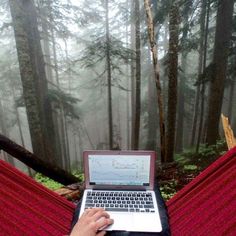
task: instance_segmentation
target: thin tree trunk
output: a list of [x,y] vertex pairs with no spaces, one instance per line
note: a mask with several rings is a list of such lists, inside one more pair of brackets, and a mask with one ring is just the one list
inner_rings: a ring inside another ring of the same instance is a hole
[[[135,60],[136,56],[133,52],[133,54],[130,67],[131,75],[130,85],[131,89],[131,149],[134,149],[135,131],[135,116],[136,98],[136,90],[135,79],[136,67]],[[134,53],[135,51],[135,9],[135,1],[131,1],[130,7],[131,15],[131,40],[130,38],[131,44],[131,49]]]
[[135,37],[136,65],[136,72],[135,79],[136,77],[135,102],[136,106],[135,107],[135,111],[134,130],[134,145],[133,149],[136,150],[138,150],[139,146],[140,126],[140,122],[141,104],[141,99],[140,95],[141,91],[141,59],[140,36],[140,11],[139,0],[138,0],[136,1],[135,2]]
[[[207,53],[208,35],[209,22],[210,8],[210,2],[209,0],[207,1],[205,0],[203,3],[203,8],[208,10],[207,11],[207,13],[204,9],[203,16],[207,19],[203,20],[204,24],[203,32],[204,38],[204,45],[202,49],[203,51],[203,58],[202,56],[201,61],[199,60],[199,76],[201,75],[206,68]],[[200,91],[200,106],[199,125],[197,138],[196,147],[196,153],[198,153],[200,145],[201,138],[203,129],[204,111],[205,105],[205,84],[203,81],[203,83],[199,85]]]
[[179,86],[178,96],[177,111],[178,111],[176,132],[175,143],[175,150],[177,153],[181,153],[183,150],[183,142],[184,126],[185,108],[185,87],[186,79],[185,75],[187,66],[186,67],[187,61],[187,53],[183,52],[185,53],[182,53],[181,65],[183,73],[180,77]]
[[[206,32],[205,21],[206,23],[206,13],[207,3],[206,5],[207,0],[201,0],[201,7],[200,26],[200,44],[199,51],[198,70],[198,80],[203,71],[203,56],[204,52],[208,49],[204,45],[204,40]],[[198,82],[197,85],[197,89],[195,98],[194,113],[191,136],[191,140],[190,145],[193,146],[195,142],[195,138],[197,133],[197,124],[199,112],[200,94],[200,88],[201,86]]]
[[159,109],[159,116],[160,136],[161,156],[161,161],[165,163],[165,131],[164,114],[163,101],[161,85],[160,80],[160,71],[158,61],[158,51],[157,46],[154,35],[155,35],[154,30],[152,14],[151,12],[149,0],[144,0],[144,4],[147,17],[148,29],[148,31],[150,46],[152,54],[153,63],[154,69],[155,81],[157,92],[157,101]]
[[146,150],[156,150],[157,148],[157,141],[156,143],[157,137],[158,117],[157,110],[157,106],[153,106],[154,103],[155,105],[157,94],[156,96],[156,92],[155,83],[153,79],[154,75],[154,73],[151,67],[152,67],[151,57],[150,52],[150,48],[148,45],[147,58],[148,58],[147,61],[148,65],[146,66],[150,67],[150,75],[148,78],[148,95],[147,93],[148,99],[147,103],[148,101],[147,107],[148,105],[147,124],[148,124],[147,131],[147,137]]
[[105,1],[106,19],[106,23],[105,21],[106,29],[106,53],[107,79],[108,105],[108,118],[109,136],[109,148],[112,149],[113,149],[113,120],[112,103],[112,94],[111,79],[112,81],[111,74],[111,64],[110,59],[111,61],[110,54],[110,38],[109,19],[109,7],[108,0]]
[[179,88],[178,93],[177,114],[177,125],[175,141],[175,150],[178,154],[179,153],[183,151],[183,146],[184,128],[185,108],[185,97],[186,77],[186,71],[187,67],[188,53],[185,48],[184,46],[184,42],[188,39],[189,25],[188,21],[189,15],[189,13],[191,9],[191,3],[186,3],[186,5],[184,8],[183,24],[184,26],[182,38],[181,42],[181,46],[183,49],[183,51],[181,55],[181,62],[182,74],[180,77],[179,83],[178,84]]
[[[127,76],[126,83],[127,88],[126,95],[126,132],[127,142],[126,140],[127,150],[131,149],[130,148],[130,91],[129,87],[131,88],[130,84],[129,73],[129,68],[128,59],[126,62],[126,78]],[[126,46],[128,49],[128,39],[129,41],[128,33],[129,35],[128,28],[128,20],[127,18],[126,30],[125,35],[126,33]],[[126,0],[126,9],[129,9],[129,2],[130,1]]]

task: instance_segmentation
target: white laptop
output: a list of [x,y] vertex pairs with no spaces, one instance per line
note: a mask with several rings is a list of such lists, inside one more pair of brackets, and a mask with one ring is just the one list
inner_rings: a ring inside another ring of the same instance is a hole
[[80,217],[86,208],[103,207],[114,221],[114,224],[106,228],[107,231],[116,230],[120,231],[151,232],[161,232],[162,228],[156,198],[154,192],[155,161],[156,157],[155,152],[151,151],[85,151],[83,154],[85,177],[85,190],[81,206]]

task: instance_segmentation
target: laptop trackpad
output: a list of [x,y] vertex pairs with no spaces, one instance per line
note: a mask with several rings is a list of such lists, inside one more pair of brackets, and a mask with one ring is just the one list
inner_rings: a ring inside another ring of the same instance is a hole
[[110,216],[110,218],[114,220],[114,224],[110,226],[105,229],[106,230],[110,231],[111,230],[116,230],[129,231],[133,226],[133,216],[132,214],[118,213],[108,212]]

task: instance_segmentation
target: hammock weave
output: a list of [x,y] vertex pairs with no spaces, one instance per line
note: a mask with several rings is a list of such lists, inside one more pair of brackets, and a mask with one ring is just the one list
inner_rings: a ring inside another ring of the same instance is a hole
[[191,182],[187,185],[172,198],[167,203],[168,211],[170,219],[170,228],[173,236],[227,236],[236,236],[236,148],[233,148],[212,164]]
[[26,236],[30,235],[35,236],[60,235],[64,235],[68,234],[73,212],[75,207],[74,204],[63,198],[52,191],[49,190],[7,163],[0,160],[0,235],[7,236],[22,235]]

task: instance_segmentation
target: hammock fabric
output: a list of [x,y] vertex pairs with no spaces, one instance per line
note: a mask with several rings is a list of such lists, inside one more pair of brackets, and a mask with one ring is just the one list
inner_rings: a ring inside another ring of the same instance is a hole
[[200,235],[209,236],[236,236],[236,148],[233,148],[212,164],[204,171],[175,195],[174,197],[167,202],[168,211],[169,215],[170,227],[173,236],[202,236]]
[[51,236],[68,235],[69,230],[73,213],[75,208],[74,204],[63,198],[54,192],[49,190],[7,163],[1,160],[0,161],[0,235],[5,236],[11,235],[12,236],[45,236],[49,235]]
[[[173,236],[226,236],[236,236],[236,147],[224,155],[211,165],[197,177],[174,196],[167,204],[170,219],[170,228]],[[12,167],[4,161],[0,161],[0,235],[35,236],[44,236],[51,235],[55,236],[68,234],[71,220],[75,206],[71,203],[37,183],[29,177]]]

